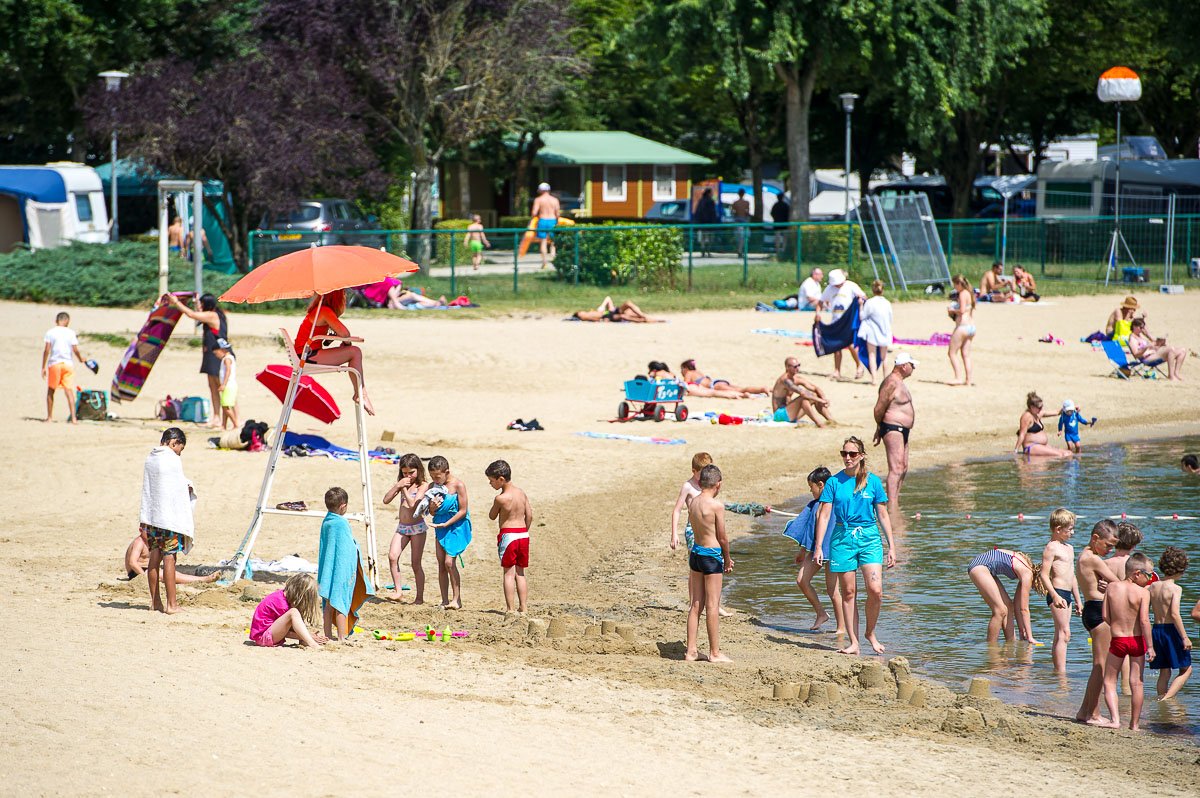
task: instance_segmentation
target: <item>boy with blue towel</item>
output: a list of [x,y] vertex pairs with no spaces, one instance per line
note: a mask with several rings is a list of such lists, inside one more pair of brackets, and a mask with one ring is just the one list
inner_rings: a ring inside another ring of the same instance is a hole
[[328,512],[321,525],[318,560],[318,587],[323,609],[324,635],[333,640],[333,628],[336,627],[336,639],[343,640],[348,637],[357,621],[359,609],[373,590],[365,578],[359,547],[344,516],[348,506],[348,494],[342,487],[332,487],[325,493],[325,503]]

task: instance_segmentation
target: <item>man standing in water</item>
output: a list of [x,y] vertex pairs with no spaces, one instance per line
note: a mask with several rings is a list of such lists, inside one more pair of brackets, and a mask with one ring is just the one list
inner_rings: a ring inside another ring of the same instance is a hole
[[554,259],[556,252],[552,231],[557,224],[560,211],[560,204],[558,200],[551,192],[551,186],[545,182],[538,184],[538,193],[532,204],[531,215],[537,218],[537,234],[542,260],[542,269],[547,268],[549,261]]
[[889,514],[894,514],[898,509],[899,496],[909,465],[909,435],[916,419],[911,394],[904,381],[913,374],[917,363],[908,353],[903,352],[896,356],[893,369],[880,385],[874,415],[877,427],[874,437],[874,445],[884,444],[888,468],[886,483]]

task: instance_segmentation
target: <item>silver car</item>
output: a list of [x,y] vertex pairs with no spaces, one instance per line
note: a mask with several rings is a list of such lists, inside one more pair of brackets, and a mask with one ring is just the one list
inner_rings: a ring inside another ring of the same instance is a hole
[[377,228],[376,217],[364,215],[352,202],[342,199],[312,199],[300,201],[289,210],[264,215],[259,226],[261,231],[254,234],[254,256],[257,263],[310,247],[330,245],[356,245],[384,249],[386,245],[385,235],[369,232]]

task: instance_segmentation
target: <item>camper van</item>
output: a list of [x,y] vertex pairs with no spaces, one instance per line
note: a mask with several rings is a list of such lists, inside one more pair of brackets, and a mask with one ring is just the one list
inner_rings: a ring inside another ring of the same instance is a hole
[[[1038,168],[1037,216],[1042,217],[1079,217],[1108,216],[1113,214],[1117,163],[1110,160],[1044,162]],[[1177,195],[1176,213],[1200,213],[1200,160],[1190,159],[1170,160],[1127,160],[1120,163],[1121,215],[1153,215],[1166,213],[1168,195]]]
[[0,166],[0,253],[9,252],[24,245],[31,249],[53,248],[72,242],[104,243],[109,240],[109,225],[101,181],[95,170],[85,165],[72,162],[60,162],[37,166]]

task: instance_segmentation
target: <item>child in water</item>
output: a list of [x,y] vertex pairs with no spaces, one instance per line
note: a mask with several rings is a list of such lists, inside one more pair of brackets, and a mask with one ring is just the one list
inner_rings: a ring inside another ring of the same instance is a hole
[[[1042,645],[1032,637],[1029,607],[1030,592],[1037,570],[1028,555],[1022,552],[996,548],[977,556],[968,564],[968,574],[991,610],[992,615],[988,625],[987,642],[997,642],[1002,630],[1006,641],[1013,639],[1014,625],[1021,638],[1033,645]],[[1018,581],[1015,594],[1011,599],[1000,581],[1001,576]]]
[[1049,521],[1051,538],[1044,548],[1041,568],[1038,573],[1039,592],[1045,594],[1047,603],[1053,614],[1055,630],[1052,652],[1055,672],[1065,674],[1066,668],[1067,647],[1071,637],[1070,624],[1072,610],[1077,614],[1082,614],[1082,603],[1074,564],[1074,548],[1067,543],[1074,534],[1076,516],[1062,507],[1051,512]]
[[1139,730],[1140,715],[1144,699],[1143,674],[1146,659],[1154,659],[1155,655],[1149,618],[1150,595],[1146,587],[1155,580],[1150,560],[1140,552],[1130,555],[1126,563],[1126,578],[1108,585],[1104,602],[1104,620],[1113,631],[1104,676],[1104,694],[1110,717],[1109,722],[1096,724],[1112,728],[1121,728],[1116,683],[1124,662],[1129,661],[1129,675],[1126,683],[1131,697],[1130,730]]
[[1068,449],[1072,452],[1078,454],[1080,450],[1079,424],[1094,426],[1097,420],[1094,416],[1090,421],[1085,419],[1072,400],[1068,399],[1063,402],[1062,409],[1059,415],[1058,428],[1059,433],[1063,435]]
[[[812,578],[820,568],[817,564],[813,555],[815,540],[815,527],[820,495],[831,475],[828,469],[822,466],[813,470],[807,477],[807,483],[813,499],[798,516],[787,524],[783,533],[797,542],[802,550],[796,556],[795,563],[801,566],[796,578],[797,586],[812,606],[816,617],[809,631],[818,631],[829,619],[816,592],[811,585]],[[836,576],[829,570],[830,544],[832,537],[827,535],[823,543],[826,587],[834,610],[837,635],[845,632]]]
[[[1188,558],[1185,552],[1178,548],[1168,546],[1158,561],[1158,567],[1162,572],[1161,579],[1149,586],[1150,600],[1155,622],[1152,631],[1153,648],[1157,655],[1149,663],[1148,668],[1158,670],[1157,694],[1160,701],[1174,698],[1187,682],[1192,670],[1191,657],[1192,642],[1186,632],[1180,606],[1182,591],[1176,581],[1187,570]],[[1172,670],[1179,671],[1175,678],[1171,679]]]

